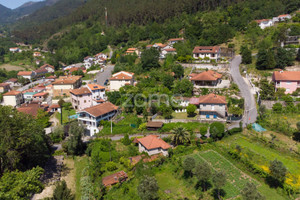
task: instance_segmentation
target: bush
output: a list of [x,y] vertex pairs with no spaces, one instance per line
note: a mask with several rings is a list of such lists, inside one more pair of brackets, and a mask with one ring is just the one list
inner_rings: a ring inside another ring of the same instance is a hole
[[113,171],[117,169],[116,163],[115,163],[112,161],[108,162],[107,162],[105,166],[108,171]]
[[228,129],[228,134],[231,135],[238,134],[236,133],[241,133],[243,129],[241,128],[234,128],[229,130]]
[[207,134],[207,127],[206,126],[202,126],[201,128],[200,126],[200,134],[203,136]]
[[220,122],[213,122],[210,126],[210,133],[212,138],[215,139],[220,139],[224,136],[225,128],[224,124]]

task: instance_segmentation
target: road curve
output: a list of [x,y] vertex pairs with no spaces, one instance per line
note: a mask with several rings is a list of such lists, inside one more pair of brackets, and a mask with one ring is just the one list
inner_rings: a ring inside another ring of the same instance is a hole
[[250,87],[244,80],[240,73],[239,65],[241,64],[241,56],[239,55],[237,55],[232,61],[230,65],[230,72],[234,82],[237,84],[241,92],[242,97],[245,99],[245,110],[243,120],[243,127],[250,123],[254,123],[256,121],[257,117],[257,111],[255,98],[251,92],[250,89],[251,85]]

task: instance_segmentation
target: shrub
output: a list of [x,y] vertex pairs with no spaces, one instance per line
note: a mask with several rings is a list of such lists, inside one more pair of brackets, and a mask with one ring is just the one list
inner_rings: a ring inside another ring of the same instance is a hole
[[200,134],[203,136],[207,134],[207,127],[206,126],[202,126],[201,128],[200,126]]
[[229,130],[228,129],[228,134],[231,135],[238,134],[236,133],[241,133],[243,129],[241,128],[234,128]]
[[117,169],[116,163],[115,163],[112,161],[108,162],[107,162],[105,166],[108,171],[113,171]]
[[212,138],[216,139],[216,138],[220,139],[224,136],[225,128],[224,124],[220,122],[213,122],[210,126],[210,133]]
[[190,103],[187,107],[187,113],[189,117],[193,117],[195,114],[196,109],[197,109],[195,105],[191,104]]

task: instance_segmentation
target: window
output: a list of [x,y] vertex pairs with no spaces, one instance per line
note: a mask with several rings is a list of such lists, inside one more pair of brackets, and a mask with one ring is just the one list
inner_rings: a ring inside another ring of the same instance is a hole
[[84,100],[84,103],[86,103],[86,100]]
[[290,80],[289,82],[288,80],[287,84],[291,84]]
[[290,92],[290,88],[288,88],[287,87],[286,92]]

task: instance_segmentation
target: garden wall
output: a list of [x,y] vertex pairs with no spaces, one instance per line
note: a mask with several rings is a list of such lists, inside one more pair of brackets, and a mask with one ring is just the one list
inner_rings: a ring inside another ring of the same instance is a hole
[[[273,105],[276,103],[280,103],[284,106],[286,106],[286,103],[283,101],[278,101],[266,100],[262,100],[260,105],[262,106],[262,105],[266,106],[267,109],[272,109]],[[300,103],[300,101],[296,101],[295,103],[294,101],[294,105],[298,105],[296,104]]]

